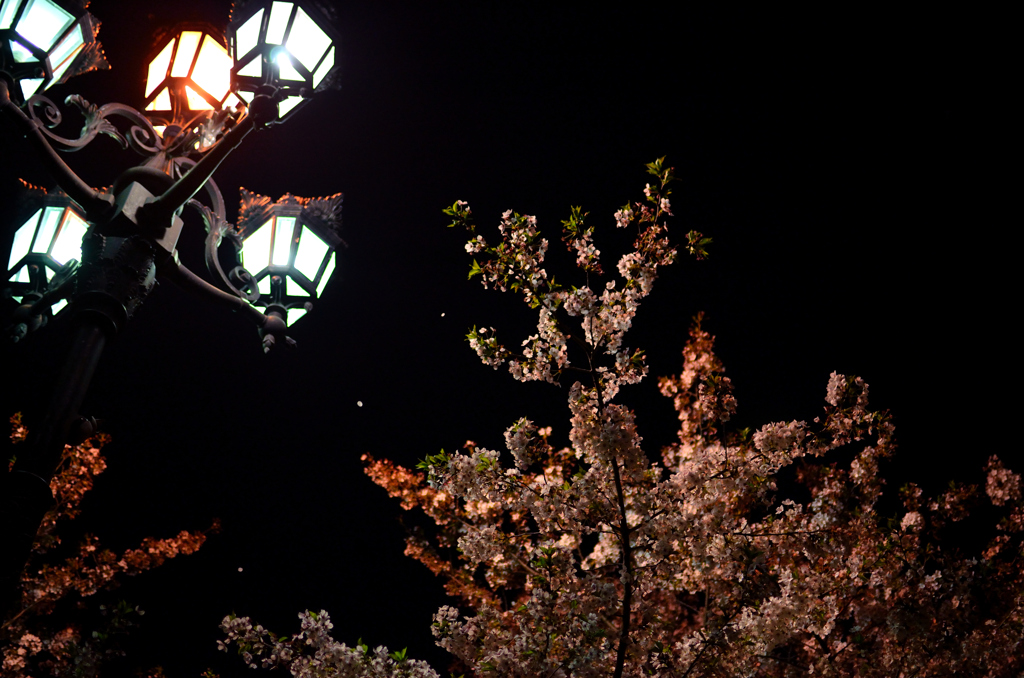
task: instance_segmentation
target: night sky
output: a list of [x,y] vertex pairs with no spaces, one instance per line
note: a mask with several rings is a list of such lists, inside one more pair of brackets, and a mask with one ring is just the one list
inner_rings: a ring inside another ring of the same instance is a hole
[[[627,339],[647,350],[652,377],[620,396],[636,410],[648,455],[674,439],[675,411],[656,391],[656,377],[678,372],[689,320],[701,310],[736,389],[741,426],[819,415],[831,371],[864,376],[876,406],[894,411],[901,456],[889,466],[891,489],[912,478],[933,491],[953,479],[977,483],[990,453],[1021,471],[1024,457],[1017,437],[1020,367],[1012,325],[1020,287],[1011,250],[1019,206],[1007,214],[1009,119],[1008,48],[997,32],[999,17],[815,9],[812,13],[677,9],[628,2],[613,11],[537,4],[360,2],[337,5],[342,88],[311,101],[290,123],[251,135],[215,175],[234,219],[239,186],[268,196],[344,194],[344,249],[334,278],[311,313],[293,327],[298,349],[264,356],[250,323],[162,283],[104,355],[83,413],[101,418],[114,440],[106,449],[109,466],[86,501],[77,527],[116,551],[220,520],[224,529],[195,554],[125,582],[113,595],[147,611],[129,647],[133,665],[163,665],[171,676],[195,676],[209,666],[227,675],[241,670],[241,660],[217,652],[218,623],[227,612],[248,615],[279,633],[293,633],[301,609],[329,610],[338,640],[388,645],[447,668],[429,633],[431,614],[446,601],[439,579],[405,556],[399,506],[361,472],[364,453],[406,464],[467,441],[503,450],[503,430],[522,415],[554,428],[555,442],[568,443],[567,387],[518,382],[481,364],[463,338],[471,326],[496,326],[513,345],[532,332],[537,318],[518,300],[465,280],[470,260],[440,209],[458,199],[469,201],[485,236],[493,237],[502,210],[533,214],[552,243],[551,269],[560,280],[574,283],[557,233],[572,204],[589,211],[608,270],[617,259],[612,213],[642,195],[645,163],[663,155],[676,170],[671,227],[678,243],[692,227],[714,238],[709,261],[686,258],[664,270]],[[93,0],[110,71],[87,74],[49,91],[55,101],[77,92],[93,103],[140,104],[150,37],[182,20],[225,26],[231,2]],[[4,351],[5,390],[16,408],[21,380],[44,372],[43,361],[59,361],[61,322]],[[106,185],[137,157],[103,140],[68,160],[92,185]],[[24,149],[6,131],[1,138],[5,197],[18,176],[47,185],[37,165],[15,166]],[[179,245],[184,262],[200,271],[202,226],[190,221]],[[14,229],[4,220],[5,248]]]

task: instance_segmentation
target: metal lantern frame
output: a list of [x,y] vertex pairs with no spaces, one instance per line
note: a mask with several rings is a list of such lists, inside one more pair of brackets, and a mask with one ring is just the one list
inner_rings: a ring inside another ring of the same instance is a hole
[[315,92],[331,87],[339,68],[337,59],[340,47],[340,38],[333,29],[328,7],[309,0],[259,0],[234,9],[228,28],[229,50],[236,64],[232,70],[232,84],[238,96],[247,101],[269,86],[277,92],[282,122],[294,115]]
[[[26,213],[32,213],[15,232],[7,268],[6,283],[12,297],[19,301],[32,296],[39,297],[46,292],[56,275],[76,268],[81,257],[81,242],[88,228],[84,213],[66,194],[58,190],[50,192],[34,187],[27,187],[30,197],[26,202]],[[55,312],[64,306],[62,302]]]
[[318,299],[336,267],[336,250],[343,242],[338,233],[343,195],[338,194],[324,198],[301,198],[288,193],[272,204],[267,197],[243,190],[239,219],[240,256],[257,294],[254,303],[282,316],[290,326],[312,308],[312,302]]
[[199,24],[182,24],[158,41],[155,48],[146,60],[147,74],[143,113],[157,126],[175,125],[182,126],[211,115],[216,111],[232,108],[243,102],[231,91],[230,69],[234,66],[223,36],[210,26]]
[[72,76],[97,68],[108,68],[96,38],[98,23],[81,2],[49,0],[0,0],[0,69],[17,84],[11,88],[11,98],[21,105],[37,93]]

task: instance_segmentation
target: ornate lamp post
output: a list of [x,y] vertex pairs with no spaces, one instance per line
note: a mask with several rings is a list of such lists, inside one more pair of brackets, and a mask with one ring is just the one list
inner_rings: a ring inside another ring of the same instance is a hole
[[[187,27],[160,44],[148,64],[143,113],[122,104],[93,105],[76,95],[67,99],[86,119],[79,138],[64,138],[51,131],[62,120],[58,108],[38,92],[72,74],[103,65],[91,18],[75,0],[0,0],[0,121],[19,130],[61,190],[35,193],[36,206],[16,225],[8,263],[7,290],[20,304],[7,332],[18,341],[40,327],[67,300],[75,340],[46,409],[30,414],[30,433],[11,472],[0,476],[0,543],[7,547],[0,559],[0,595],[7,599],[14,591],[40,521],[53,500],[48,487],[70,432],[84,425],[78,411],[106,341],[117,334],[162,276],[202,297],[247,315],[259,329],[265,351],[282,342],[294,346],[286,327],[311,308],[333,271],[342,196],[308,200],[288,195],[277,203],[244,191],[239,230],[226,221],[223,197],[211,178],[217,167],[250,132],[282,122],[333,80],[336,38],[315,22],[324,14],[301,2],[250,3],[229,27],[230,51],[208,27]],[[108,190],[92,189],[61,158],[57,151],[76,151],[103,134],[144,156],[144,161],[117,174]],[[184,223],[181,212],[187,206],[199,213],[207,228],[206,261],[212,284],[181,264],[176,248]],[[225,272],[219,247],[230,242],[235,265]],[[258,84],[246,73],[259,64]],[[242,44],[246,62],[235,62]]]

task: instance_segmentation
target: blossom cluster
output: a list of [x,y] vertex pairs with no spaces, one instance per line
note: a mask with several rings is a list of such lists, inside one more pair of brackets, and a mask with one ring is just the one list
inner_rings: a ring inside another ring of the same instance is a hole
[[[57,560],[48,556],[61,541],[57,530],[62,523],[78,517],[83,496],[93,488],[95,476],[107,469],[102,449],[110,438],[100,433],[77,445],[66,446],[50,487],[56,503],[45,516],[36,535],[30,560],[21,577],[19,602],[8,614],[0,628],[0,677],[88,675],[82,671],[95,670],[107,659],[120,654],[116,647],[105,646],[100,642],[135,625],[135,620],[142,612],[125,604],[112,607],[100,604],[100,616],[106,620],[105,631],[84,632],[80,625],[61,621],[57,607],[72,600],[80,601],[117,585],[119,576],[132,576],[161,565],[168,559],[193,553],[204,543],[207,533],[182,531],[175,537],[163,539],[147,538],[137,547],[119,554],[101,547],[96,536],[86,535],[70,557]],[[23,443],[28,432],[18,414],[12,418],[12,442]]]
[[248,667],[269,669],[286,667],[294,678],[319,678],[326,676],[341,678],[440,678],[438,674],[423,661],[405,658],[405,650],[390,653],[382,646],[371,649],[360,641],[353,647],[335,641],[330,634],[333,625],[326,611],[314,612],[307,611],[299,614],[301,631],[291,637],[279,637],[258,625],[254,626],[249,618],[229,616],[222,621],[221,628],[226,633],[226,640],[219,642],[219,648],[226,652],[232,644]]
[[[488,256],[470,269],[491,289],[519,291],[540,316],[537,332],[518,354],[499,342],[492,328],[470,332],[470,346],[492,368],[507,365],[515,379],[557,382],[570,371],[581,376],[568,387],[568,444],[554,445],[552,427],[519,418],[506,431],[504,452],[467,442],[461,451],[426,456],[417,471],[364,455],[365,472],[406,510],[422,510],[435,525],[432,534],[417,531],[406,538],[406,553],[438,575],[453,600],[434,615],[432,633],[467,675],[530,678],[804,676],[1018,676],[1024,669],[1024,515],[1020,477],[992,456],[984,487],[957,485],[930,499],[913,483],[899,489],[902,506],[895,514],[884,508],[882,466],[896,451],[892,415],[872,409],[864,379],[833,372],[825,388],[823,413],[814,418],[767,423],[756,431],[736,430],[734,389],[699,315],[692,326],[679,375],[659,379],[659,389],[674,405],[679,422],[678,441],[659,451],[645,449],[634,411],[613,401],[620,388],[648,375],[642,351],[626,349],[624,335],[661,269],[677,255],[667,238],[669,169],[658,160],[647,168],[658,180],[644,189],[644,199],[615,212],[616,227],[638,226],[634,247],[617,261],[618,278],[599,286],[600,253],[578,207],[562,230],[586,283],[573,289],[558,288],[543,267],[547,247],[532,217],[503,214],[498,246],[474,236],[466,250]],[[247,620],[225,620],[225,630],[250,666],[288,666],[294,675],[309,675],[310,657],[339,657],[317,665],[318,675],[393,676],[386,649],[348,648],[331,640],[280,640]],[[948,525],[970,520],[970,511],[985,495],[1002,516],[994,536],[979,554],[947,546]],[[710,239],[692,230],[685,249],[703,259]],[[445,211],[473,233],[468,205],[461,200]]]

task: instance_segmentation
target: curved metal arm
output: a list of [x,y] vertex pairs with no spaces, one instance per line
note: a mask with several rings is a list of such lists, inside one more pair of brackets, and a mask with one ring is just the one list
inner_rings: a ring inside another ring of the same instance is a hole
[[177,284],[183,289],[232,310],[240,311],[256,324],[259,329],[265,353],[279,340],[290,348],[295,346],[295,341],[285,335],[286,325],[284,320],[276,315],[265,315],[247,301],[221,290],[199,277],[182,264],[174,257],[166,262],[159,272]]
[[113,196],[101,193],[87,184],[64,162],[50,145],[41,131],[37,122],[32,121],[10,98],[7,82],[0,78],[0,110],[20,128],[28,141],[38,153],[47,171],[68,196],[85,210],[88,221],[99,220],[110,211],[114,203]]

